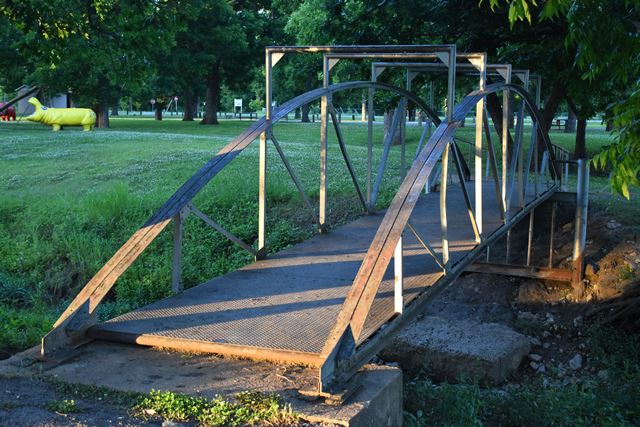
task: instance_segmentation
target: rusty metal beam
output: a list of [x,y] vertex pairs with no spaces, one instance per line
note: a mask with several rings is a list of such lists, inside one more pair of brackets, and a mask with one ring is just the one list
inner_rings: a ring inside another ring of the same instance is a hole
[[572,271],[570,270],[556,268],[529,266],[525,266],[510,264],[477,262],[468,266],[465,271],[489,274],[495,274],[512,276],[530,278],[551,280],[567,282],[572,282]]

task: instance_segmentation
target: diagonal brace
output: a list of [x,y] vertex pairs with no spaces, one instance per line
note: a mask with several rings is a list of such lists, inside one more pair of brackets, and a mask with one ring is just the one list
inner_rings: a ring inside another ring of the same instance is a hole
[[316,224],[319,224],[319,220],[311,203],[308,197],[304,191],[300,182],[284,153],[280,145],[272,132],[271,136],[271,140],[288,172],[297,189],[304,201]]
[[222,234],[230,240],[253,255],[257,255],[257,251],[233,234],[225,229],[220,225],[201,211],[192,205],[190,208],[192,213],[201,219],[207,224]]
[[443,271],[445,270],[445,266],[443,264],[438,258],[434,249],[421,237],[417,231],[410,222],[407,222],[407,226],[411,232],[418,241],[434,260]]
[[341,130],[336,116],[335,111],[333,104],[330,104],[329,110],[334,127],[339,146],[347,167],[360,201],[365,211],[368,211],[367,203],[359,185],[356,176],[352,163],[348,154]]

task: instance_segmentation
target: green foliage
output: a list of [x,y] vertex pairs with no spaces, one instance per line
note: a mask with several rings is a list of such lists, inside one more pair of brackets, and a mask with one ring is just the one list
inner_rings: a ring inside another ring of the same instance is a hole
[[640,82],[636,89],[627,100],[622,101],[614,107],[614,123],[616,131],[616,142],[607,147],[600,153],[594,157],[595,166],[601,169],[611,168],[610,181],[612,188],[626,198],[630,198],[629,186],[640,186]]
[[279,425],[290,425],[296,422],[297,416],[288,405],[283,404],[277,395],[254,392],[242,392],[236,396],[237,402],[231,402],[218,397],[211,400],[201,397],[195,397],[171,392],[153,391],[136,406],[136,410],[144,414],[156,414],[166,419],[174,421],[195,421],[204,426],[229,426],[252,425],[267,423]]
[[0,8],[0,15],[7,16],[22,35],[15,45],[21,57],[33,69],[27,80],[45,86],[49,93],[73,92],[76,102],[97,106],[102,110],[121,95],[124,90],[132,90],[142,85],[149,69],[149,58],[153,52],[165,50],[172,45],[175,25],[173,21],[175,2],[166,0],[156,2],[100,1],[39,0],[30,2],[16,1],[5,1]]
[[78,406],[74,400],[68,400],[64,400],[52,401],[46,405],[46,409],[55,412],[62,414],[69,414],[81,412],[80,408]]
[[0,303],[0,324],[3,326],[0,329],[0,352],[6,353],[10,351],[22,350],[37,344],[45,334],[49,332],[55,319],[56,313],[53,309],[42,304],[33,305],[23,308],[15,308],[10,305],[4,303]]
[[[567,50],[575,50],[573,66],[581,73],[582,82],[572,92],[573,99],[584,106],[579,113],[583,116],[589,117],[610,103],[609,109],[618,141],[606,148],[593,159],[598,168],[611,170],[610,177],[611,189],[629,199],[631,195],[629,186],[639,186],[640,162],[640,126],[637,121],[640,116],[640,84],[636,81],[640,68],[640,32],[637,27],[640,20],[640,0],[617,1],[583,0],[544,0],[540,21],[561,16],[567,27],[564,45]],[[530,9],[538,6],[535,0],[489,0],[492,10],[504,4],[509,4],[509,20],[512,26],[518,19],[532,22]],[[633,82],[633,88],[628,87],[629,80]]]

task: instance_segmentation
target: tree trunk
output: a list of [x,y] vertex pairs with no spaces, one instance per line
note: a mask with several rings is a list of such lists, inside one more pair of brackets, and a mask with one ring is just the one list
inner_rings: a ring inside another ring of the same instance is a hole
[[306,104],[304,104],[301,108],[301,122],[305,123],[309,123],[310,121],[309,116],[310,108],[310,104],[308,103]]
[[557,112],[558,107],[560,103],[565,96],[565,82],[556,81],[554,84],[550,95],[547,99],[544,104],[544,108],[542,112],[542,117],[546,131],[548,132],[550,129],[554,118]]
[[155,108],[155,120],[157,120],[161,121],[162,119],[162,112],[163,108],[161,104],[157,102],[156,101]]
[[301,117],[301,110],[297,108],[296,108],[294,112],[294,119],[300,119]]
[[[496,93],[492,93],[486,96],[486,101],[487,109],[490,117],[494,124],[495,130],[499,137],[499,141],[502,141],[501,137],[502,133],[502,118],[503,110],[501,101],[498,97]],[[509,151],[510,151],[514,143],[510,133],[507,132],[508,143],[508,147]]]
[[510,130],[514,129],[515,127],[515,118],[517,109],[516,105],[516,101],[515,97],[513,93],[510,94],[509,100],[508,107],[509,105],[508,112],[508,126]]
[[221,80],[220,75],[220,64],[216,63],[212,68],[207,78],[206,100],[205,113],[201,124],[215,125],[219,124],[217,117],[218,107],[219,101]]
[[[385,110],[384,115],[384,128],[383,132],[384,138],[383,136],[385,142],[391,129],[391,126],[393,121],[393,117],[395,113],[395,110],[391,109],[389,110]],[[402,125],[400,122],[397,129],[396,129],[392,145],[396,145],[401,143],[401,131]]]
[[608,133],[609,132],[613,130],[613,119],[605,119],[605,129]]
[[575,133],[576,131],[576,122],[577,120],[576,115],[573,109],[569,107],[568,112],[568,118],[565,124],[564,131],[564,133]]
[[[301,122],[306,123],[310,122],[309,117],[310,108],[310,104],[306,104],[302,106],[301,117]],[[307,92],[311,90],[313,88],[314,80],[310,79],[308,79],[305,83],[304,91]]]
[[108,103],[103,101],[96,105],[95,109],[96,117],[96,123],[95,128],[109,128],[109,112]]
[[118,106],[119,101],[117,101],[112,105],[111,110],[111,116],[118,116],[119,114],[119,104]]
[[578,118],[577,121],[576,137],[575,141],[574,156],[575,159],[586,158],[586,130],[587,120],[583,118]]
[[183,121],[193,121],[196,113],[196,107],[195,100],[193,94],[186,90],[183,94],[184,110]]

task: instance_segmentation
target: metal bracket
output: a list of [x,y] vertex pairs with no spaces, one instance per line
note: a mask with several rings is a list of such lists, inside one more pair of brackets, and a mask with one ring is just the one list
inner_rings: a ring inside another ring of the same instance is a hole
[[274,52],[276,53],[271,53],[271,65],[272,67],[276,65],[282,58],[284,55],[284,53],[278,52]]
[[348,325],[337,344],[329,354],[320,368],[318,388],[318,395],[324,397],[330,397],[343,392],[343,388],[339,385],[344,383],[348,378],[343,378],[346,366],[355,353],[355,349],[356,345],[354,336],[350,325]]

